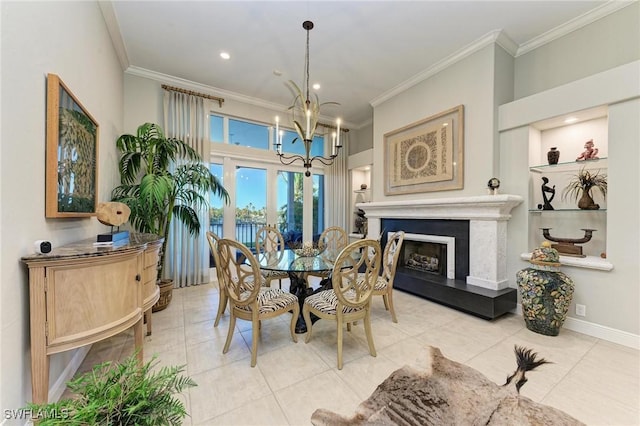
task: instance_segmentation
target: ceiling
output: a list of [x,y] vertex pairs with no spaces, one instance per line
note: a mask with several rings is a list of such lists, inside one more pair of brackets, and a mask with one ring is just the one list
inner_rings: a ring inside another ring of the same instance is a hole
[[[113,1],[104,5],[115,19],[107,20],[112,37],[121,38],[120,59],[131,72],[147,72],[172,76],[177,83],[183,79],[208,89],[207,93],[256,100],[280,109],[290,106],[293,97],[284,84],[291,79],[301,86],[303,82],[305,44],[306,35],[301,23],[309,18],[316,26],[310,33],[310,80],[322,84],[318,94],[321,102],[332,101],[341,104],[323,109],[324,117],[340,117],[349,125],[356,128],[372,121],[372,103],[418,80],[427,73],[487,40],[495,40],[515,57],[555,36],[562,35],[603,14],[611,2],[573,0],[555,1],[134,1]],[[219,55],[222,50],[228,52],[232,57],[225,61]]]

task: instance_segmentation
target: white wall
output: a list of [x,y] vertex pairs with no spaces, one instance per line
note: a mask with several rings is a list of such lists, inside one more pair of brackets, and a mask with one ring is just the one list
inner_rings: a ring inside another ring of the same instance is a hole
[[[118,182],[115,140],[122,130],[123,112],[123,75],[97,2],[3,2],[1,6],[2,70],[2,119],[0,155],[1,164],[0,173],[2,208],[0,218],[1,267],[0,272],[0,372],[1,376],[0,405],[1,409],[17,409],[31,399],[28,283],[27,268],[20,261],[21,256],[32,253],[33,241],[40,239],[50,240],[54,246],[93,236],[104,228],[94,218],[80,219],[45,219],[45,155],[46,73],[56,73],[99,123],[99,162],[98,201],[108,201],[111,190]],[[56,382],[76,351],[69,351],[51,357],[50,388]]]

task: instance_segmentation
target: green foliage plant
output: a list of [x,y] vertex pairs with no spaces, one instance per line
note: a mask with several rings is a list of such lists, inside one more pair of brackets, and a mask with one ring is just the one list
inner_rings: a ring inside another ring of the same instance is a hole
[[121,154],[118,165],[122,183],[112,190],[112,200],[127,204],[131,208],[130,223],[139,232],[155,234],[164,237],[159,267],[159,277],[163,277],[167,240],[172,219],[176,217],[186,228],[191,235],[199,235],[201,225],[197,213],[200,209],[207,209],[209,205],[207,197],[209,192],[221,197],[225,203],[229,203],[229,195],[221,183],[202,162],[200,155],[186,143],[176,138],[167,138],[159,124],[145,123],[138,127],[136,135],[124,134],[117,139],[116,144]]
[[68,382],[69,389],[75,394],[75,398],[62,400],[58,402],[40,405],[30,403],[27,408],[33,413],[43,414],[36,423],[40,426],[102,425],[106,426],[153,425],[181,425],[187,413],[181,400],[174,395],[197,385],[191,378],[181,375],[185,366],[173,366],[157,369],[156,357],[141,366],[137,359],[137,354],[133,354],[121,363],[107,362],[95,366],[92,370]]

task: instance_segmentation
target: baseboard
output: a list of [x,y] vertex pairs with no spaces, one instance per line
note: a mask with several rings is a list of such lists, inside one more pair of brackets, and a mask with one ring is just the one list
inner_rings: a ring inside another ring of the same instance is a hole
[[[628,332],[601,325],[570,317],[567,317],[563,326],[566,329],[594,337],[614,343],[629,347],[636,350],[640,350],[640,335],[633,334]],[[522,316],[522,308],[520,303],[518,303],[513,313]]]
[[72,379],[74,375],[81,365],[92,346],[91,344],[78,348],[72,358],[56,381],[49,389],[49,401],[58,401],[61,397],[66,389],[66,383]]
[[640,351],[640,335],[637,335],[586,321],[568,317],[565,321],[564,325],[567,329],[598,338],[635,349]]

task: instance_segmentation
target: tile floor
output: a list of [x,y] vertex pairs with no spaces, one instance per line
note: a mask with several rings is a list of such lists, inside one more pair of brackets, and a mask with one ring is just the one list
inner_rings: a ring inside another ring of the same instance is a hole
[[[289,315],[265,321],[262,326],[256,368],[250,368],[251,323],[239,320],[229,353],[223,355],[222,350],[228,327],[228,312],[217,327],[213,327],[218,301],[217,287],[214,282],[206,285],[174,290],[172,302],[166,310],[153,314],[153,335],[145,338],[144,356],[148,361],[155,353],[161,365],[186,365],[186,373],[199,384],[182,395],[190,416],[185,419],[185,425],[309,425],[311,415],[315,409],[322,407],[347,415],[353,414],[358,404],[369,396],[390,373],[406,364],[425,367],[428,345],[439,347],[445,356],[475,368],[500,385],[515,368],[514,345],[526,346],[553,363],[544,365],[527,375],[529,380],[520,391],[524,396],[560,409],[590,425],[640,425],[640,358],[639,351],[564,329],[557,337],[543,336],[527,330],[520,315],[507,315],[493,321],[483,320],[399,291],[394,292],[399,323],[394,324],[379,297],[374,299],[372,326],[377,352],[375,359],[369,355],[362,325],[353,326],[351,334],[345,331],[343,370],[336,369],[335,324],[322,320],[313,325],[313,339],[306,345],[302,334],[294,344],[289,335]],[[93,365],[102,361],[122,359],[133,352],[133,332],[126,332],[94,345],[80,368],[79,372],[90,370]]]

